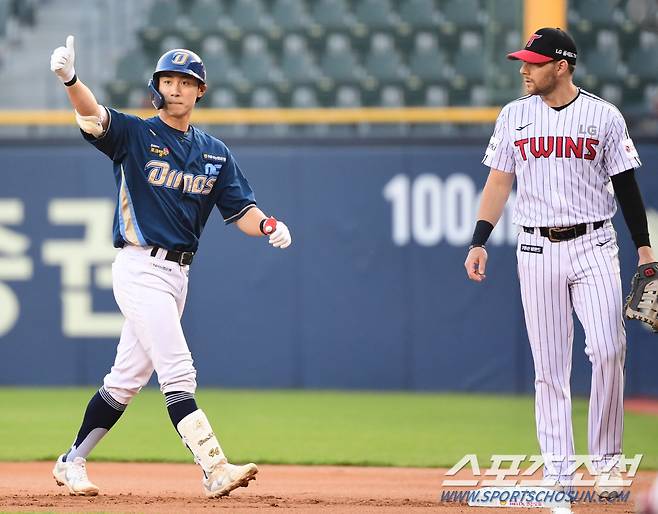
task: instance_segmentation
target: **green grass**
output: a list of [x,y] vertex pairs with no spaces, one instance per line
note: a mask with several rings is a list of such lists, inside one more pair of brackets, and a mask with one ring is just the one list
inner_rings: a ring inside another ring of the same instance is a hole
[[[466,454],[477,453],[481,466],[486,467],[491,454],[534,454],[538,452],[535,435],[533,399],[529,397],[481,395],[294,391],[245,391],[204,389],[197,392],[197,400],[210,419],[228,456],[236,462],[249,460],[261,463],[330,464],[450,467]],[[69,447],[77,431],[84,408],[94,389],[48,389],[0,388],[0,461],[52,460]],[[93,460],[192,462],[171,424],[160,391],[147,388],[135,399],[119,422],[94,451]],[[644,454],[642,469],[658,469],[658,417],[627,413],[625,417],[625,455]],[[587,453],[586,438],[587,403],[577,399],[574,403],[574,426],[578,453]]]

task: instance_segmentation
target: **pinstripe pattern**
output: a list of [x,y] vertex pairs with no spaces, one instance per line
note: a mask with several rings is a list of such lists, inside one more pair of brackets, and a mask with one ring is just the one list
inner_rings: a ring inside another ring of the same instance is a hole
[[626,343],[616,234],[610,222],[593,231],[590,223],[611,218],[617,209],[609,177],[641,165],[621,114],[615,106],[583,90],[579,94],[569,105],[557,110],[546,105],[540,96],[527,96],[511,102],[502,109],[482,162],[494,169],[515,174],[518,182],[513,222],[526,227],[559,227],[588,222],[588,233],[572,240],[555,243],[540,235],[538,229],[531,233],[520,231],[517,251],[518,271],[526,325],[535,367],[535,412],[538,438],[543,456],[557,465],[555,469],[545,468],[545,477],[567,481],[569,458],[575,453],[571,415],[570,382],[575,312],[585,331],[585,351],[592,365],[592,376],[588,426],[588,451],[602,466],[622,452],[624,366]]
[[513,218],[514,223],[527,226],[565,226],[611,218],[616,210],[614,195],[608,186],[610,176],[641,165],[621,114],[615,106],[581,89],[577,98],[566,108],[559,110],[548,107],[538,95],[526,96],[507,104],[500,113],[483,161],[486,165],[504,172],[515,173],[518,181],[518,193]]
[[[568,478],[567,470],[568,458],[575,453],[571,417],[570,381],[573,340],[573,309],[584,327],[586,336],[585,350],[592,364],[592,385],[589,414],[589,453],[605,461],[621,453],[623,426],[623,375],[626,343],[621,301],[622,293],[619,272],[618,248],[614,229],[609,221],[605,226],[573,240],[553,244],[537,233],[520,232],[517,252],[519,277],[526,324],[535,367],[535,407],[538,438],[542,453],[560,456],[564,465],[557,467],[557,476],[548,478]],[[521,252],[521,244],[542,247],[542,253]]]

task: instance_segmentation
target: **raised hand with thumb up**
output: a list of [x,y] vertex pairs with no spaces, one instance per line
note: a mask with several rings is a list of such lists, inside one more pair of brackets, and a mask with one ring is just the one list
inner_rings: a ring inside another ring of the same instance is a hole
[[75,58],[74,41],[74,35],[69,35],[66,39],[66,45],[56,48],[51,55],[50,65],[51,69],[59,78],[64,84],[71,82],[75,75],[74,62]]

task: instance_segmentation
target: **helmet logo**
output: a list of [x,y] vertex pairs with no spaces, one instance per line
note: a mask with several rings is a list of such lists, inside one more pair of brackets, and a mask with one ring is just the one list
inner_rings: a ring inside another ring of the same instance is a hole
[[190,56],[190,54],[186,52],[180,51],[182,52],[177,52],[173,55],[172,59],[172,63],[178,65],[184,65],[189,60]]

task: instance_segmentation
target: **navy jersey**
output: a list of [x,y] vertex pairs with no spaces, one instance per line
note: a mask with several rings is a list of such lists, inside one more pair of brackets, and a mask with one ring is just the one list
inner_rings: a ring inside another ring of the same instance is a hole
[[227,224],[235,221],[256,204],[253,192],[231,153],[224,143],[192,126],[184,133],[167,125],[157,116],[145,120],[107,108],[110,118],[107,132],[98,139],[83,132],[84,137],[113,161],[115,181],[119,192],[114,220],[114,247],[122,247],[127,244],[142,246],[157,246],[171,250],[196,251],[199,238],[213,207],[217,206]]

